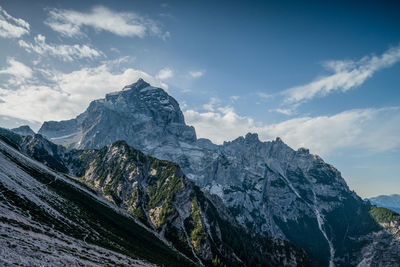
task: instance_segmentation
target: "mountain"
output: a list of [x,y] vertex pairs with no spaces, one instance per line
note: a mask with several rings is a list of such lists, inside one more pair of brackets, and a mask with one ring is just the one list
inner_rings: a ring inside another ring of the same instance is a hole
[[375,197],[373,197],[366,199],[371,202],[370,203],[374,205],[392,210],[398,213],[400,213],[400,195],[398,194],[393,194],[391,195],[382,195]]
[[250,233],[238,224],[217,198],[204,193],[192,182],[186,178],[176,163],[161,160],[148,156],[120,141],[96,150],[68,150],[61,146],[51,143],[40,135],[23,137],[11,134],[4,130],[0,137],[12,144],[25,154],[59,171],[68,173],[67,178],[78,177],[74,180],[80,184],[85,184],[95,193],[102,196],[115,206],[135,217],[152,232],[156,233],[159,238],[166,241],[193,262],[209,266],[309,266],[313,265],[302,250],[286,241],[273,238],[268,238],[258,234]]
[[85,185],[61,173],[53,171],[44,165],[28,157],[15,148],[19,144],[13,141],[22,138],[8,133],[12,140],[0,134],[0,244],[0,266],[76,266],[80,265],[89,266],[152,266],[151,263],[168,266],[195,266],[194,262],[185,257],[160,239],[157,233],[147,228],[132,216],[111,204],[105,199]]
[[10,130],[20,135],[26,136],[31,135],[32,137],[35,133],[28,125],[24,125],[16,128],[14,128]]
[[[179,142],[192,143],[196,141],[195,128],[185,125],[183,115],[176,100],[171,97],[164,90],[151,86],[141,79],[134,84],[124,87],[122,91],[114,93],[107,94],[105,99],[102,99],[91,102],[87,110],[75,119],[59,122],[50,121],[43,124],[38,133],[44,135],[50,140],[60,144],[70,144],[74,148],[100,148],[113,142],[119,140],[124,140],[131,145],[139,150],[146,151],[179,146]],[[112,124],[113,128],[109,128]]]
[[[365,258],[364,249],[374,241],[374,234],[383,229],[370,214],[371,205],[365,202],[350,190],[338,170],[323,161],[319,156],[310,154],[307,149],[293,150],[279,138],[269,142],[261,142],[256,134],[249,134],[218,146],[206,139],[197,139],[194,128],[186,125],[178,103],[162,89],[153,87],[141,80],[119,91],[108,95],[103,99],[93,101],[85,112],[72,120],[57,122],[45,122],[39,132],[56,143],[75,148],[86,149],[99,148],[119,140],[124,140],[131,146],[160,159],[172,161],[178,163],[184,174],[204,191],[219,197],[230,212],[241,225],[254,232],[291,241],[305,250],[313,260],[322,265],[355,266]],[[370,264],[385,263],[391,267],[391,259],[375,257]],[[375,250],[383,249],[388,242],[382,240],[382,246]],[[399,251],[399,246],[393,246]]]

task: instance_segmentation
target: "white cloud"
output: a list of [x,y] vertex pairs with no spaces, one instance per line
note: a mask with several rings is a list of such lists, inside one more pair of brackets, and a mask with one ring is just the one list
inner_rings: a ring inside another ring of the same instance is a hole
[[153,85],[167,89],[167,85],[161,81],[147,73],[140,70],[130,68],[123,70],[113,71],[110,66],[112,62],[109,64],[103,64],[97,67],[91,68],[85,68],[69,73],[62,73],[46,70],[35,70],[45,76],[49,81],[40,85],[33,84],[28,82],[19,86],[17,90],[10,90],[0,89],[0,115],[9,116],[31,121],[60,120],[70,119],[84,111],[92,100],[104,97],[105,94],[114,91],[121,90],[124,86],[136,82],[140,77]]
[[13,58],[9,58],[8,57],[7,62],[9,66],[0,70],[0,74],[4,74],[9,75],[12,77],[8,80],[8,84],[13,85],[18,85],[24,82],[28,79],[32,77],[32,69],[29,67],[18,61],[17,61]]
[[266,125],[257,124],[254,120],[248,117],[240,116],[230,107],[220,108],[213,112],[211,111],[202,113],[194,110],[188,110],[184,111],[186,122],[196,128],[198,137],[208,138],[217,143],[221,143],[227,140],[232,140],[249,132],[257,132],[262,140],[271,140],[278,136],[282,138],[282,140],[295,149],[302,147],[307,147],[314,153],[322,155],[326,155],[337,149],[344,148],[357,148],[375,152],[385,151],[400,147],[400,138],[397,137],[400,130],[400,107],[376,109],[359,109],[346,111],[330,116],[306,117],[302,117],[284,121],[276,124]]
[[287,109],[278,108],[274,110],[273,111],[286,115],[288,115],[289,116],[294,114],[294,110],[289,108]]
[[55,31],[59,32],[68,37],[84,35],[83,27],[91,27],[98,31],[107,31],[120,36],[127,37],[138,37],[142,38],[148,35],[153,35],[162,37],[170,34],[163,33],[158,24],[158,23],[148,18],[132,12],[116,12],[105,7],[101,6],[97,6],[87,13],[72,10],[54,9],[49,12],[49,18],[44,22]]
[[236,138],[249,132],[251,127],[254,127],[254,121],[250,118],[242,117],[235,113],[234,109],[230,107],[223,108],[219,108],[215,111],[209,111],[202,113],[192,110],[184,110],[185,119],[186,123],[195,127],[198,138],[207,138],[211,140],[216,143],[221,144],[223,141],[232,140]]
[[216,107],[216,105],[220,103],[220,100],[219,99],[215,97],[211,97],[209,103],[205,104],[201,107],[204,107],[202,108],[208,111],[214,111]]
[[189,71],[189,75],[193,78],[198,78],[204,75],[204,71]]
[[273,95],[269,94],[263,92],[260,92],[256,93],[257,96],[264,99],[269,99],[273,97],[271,96]]
[[86,45],[55,45],[47,44],[45,36],[39,34],[34,38],[35,44],[25,42],[24,40],[19,40],[18,43],[21,47],[25,48],[26,51],[30,52],[34,52],[40,55],[48,55],[58,57],[65,61],[73,61],[74,59],[78,59],[87,58],[92,59],[101,56],[102,54],[101,52]]
[[282,93],[286,96],[285,103],[293,103],[308,100],[319,95],[324,96],[334,91],[340,91],[344,92],[350,89],[361,85],[377,71],[383,68],[387,68],[400,61],[400,46],[388,50],[380,56],[367,56],[358,61],[330,61],[325,64],[325,67],[334,72],[328,76],[324,76],[308,84],[287,89]]
[[18,38],[25,34],[29,34],[30,30],[30,25],[24,20],[19,18],[15,18],[7,13],[4,9],[0,7],[0,36],[6,38]]
[[173,71],[169,68],[164,68],[160,70],[156,76],[157,78],[161,80],[165,80],[174,76],[174,75]]

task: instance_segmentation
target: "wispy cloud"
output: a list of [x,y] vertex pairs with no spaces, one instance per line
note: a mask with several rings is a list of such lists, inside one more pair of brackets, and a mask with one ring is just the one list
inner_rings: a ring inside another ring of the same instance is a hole
[[321,77],[310,83],[303,85],[290,88],[284,91],[285,99],[285,103],[293,103],[305,101],[317,96],[324,96],[334,91],[340,91],[344,92],[348,90],[361,85],[377,71],[381,69],[389,67],[400,61],[400,46],[397,46],[388,50],[380,56],[373,55],[364,57],[358,61],[353,61],[349,60],[345,61],[330,61],[325,63],[325,67],[329,70],[333,72],[331,75]]
[[302,147],[310,148],[311,152],[322,155],[326,155],[340,148],[353,148],[364,149],[373,152],[379,152],[386,151],[400,147],[400,140],[397,135],[400,130],[400,107],[392,107],[377,109],[357,109],[345,111],[331,116],[301,117],[270,125],[257,123],[252,118],[238,115],[232,107],[226,107],[203,112],[188,109],[184,111],[186,123],[195,126],[198,137],[208,138],[217,143],[221,143],[227,140],[232,140],[249,132],[257,132],[262,140],[271,140],[278,136],[282,138],[287,144],[296,149]]
[[72,45],[68,45],[64,44],[60,45],[47,44],[45,36],[40,34],[34,38],[35,43],[29,43],[23,40],[19,40],[18,43],[21,47],[25,48],[26,51],[30,52],[34,52],[42,56],[47,55],[58,57],[64,61],[72,61],[76,59],[80,59],[87,58],[91,59],[102,56],[101,52],[97,50],[86,45],[77,45],[79,44]]
[[264,99],[269,99],[273,97],[273,95],[262,92],[257,92],[256,95],[261,98]]
[[285,109],[279,108],[276,109],[271,111],[274,111],[278,113],[285,114],[283,115],[287,115],[289,116],[294,114],[294,110],[289,108]]
[[165,80],[170,78],[174,76],[174,74],[172,70],[173,69],[168,68],[164,68],[162,69],[157,73],[156,77],[161,80]]
[[4,9],[0,7],[0,36],[6,38],[18,38],[25,34],[28,34],[30,31],[30,27],[29,23],[22,19],[18,18],[16,18],[8,14]]
[[24,64],[18,61],[13,58],[9,58],[7,59],[8,67],[4,68],[0,70],[0,74],[4,74],[10,76],[11,76],[8,81],[9,86],[10,85],[18,85],[25,82],[28,79],[32,77],[32,69]]
[[193,78],[198,78],[204,75],[204,71],[189,71],[189,75]]
[[211,97],[208,103],[207,103],[203,105],[202,106],[204,110],[210,111],[214,111],[216,107],[220,102],[220,100],[219,99],[215,97]]
[[138,37],[142,38],[148,35],[160,36],[158,37],[163,38],[169,35],[169,33],[163,32],[157,22],[151,19],[132,12],[117,12],[102,6],[96,6],[88,13],[71,10],[59,9],[52,9],[49,13],[49,18],[44,22],[55,31],[59,32],[64,35],[70,37],[84,35],[83,27],[91,27],[98,31],[107,31],[119,36],[128,37]]

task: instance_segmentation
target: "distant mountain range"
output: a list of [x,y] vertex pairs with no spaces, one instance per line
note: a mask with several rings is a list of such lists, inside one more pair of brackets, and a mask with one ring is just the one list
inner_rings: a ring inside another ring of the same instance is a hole
[[389,209],[390,209],[400,214],[400,195],[398,194],[394,194],[390,195],[382,195],[374,197],[373,197],[366,199],[372,202],[370,203],[379,207],[383,207]]
[[[256,134],[249,134],[218,146],[206,139],[197,139],[194,127],[186,125],[178,103],[162,89],[154,87],[140,79],[135,83],[90,104],[86,111],[73,119],[59,122],[44,122],[37,135],[31,135],[29,130],[11,132],[3,129],[3,140],[22,153],[38,161],[101,194],[111,203],[136,218],[150,231],[154,232],[173,246],[180,254],[193,263],[221,266],[251,265],[306,266],[312,264],[309,259],[320,266],[400,266],[400,239],[397,233],[399,218],[386,209],[377,208],[364,201],[349,189],[340,172],[306,149],[293,150],[279,138],[269,142],[261,142]],[[149,258],[143,259],[156,263]]]

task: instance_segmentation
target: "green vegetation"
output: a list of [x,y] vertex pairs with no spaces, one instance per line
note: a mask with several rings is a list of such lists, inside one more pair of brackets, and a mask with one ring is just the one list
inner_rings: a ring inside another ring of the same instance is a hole
[[157,174],[155,183],[151,185],[147,188],[147,193],[149,197],[149,201],[148,203],[150,208],[157,206],[162,200],[166,201],[171,200],[178,191],[183,188],[183,179],[176,176],[176,172],[177,166],[174,164],[170,164],[173,166],[162,168],[161,172],[157,168]]
[[201,244],[205,241],[207,240],[207,234],[205,233],[201,219],[201,211],[196,199],[195,197],[193,200],[192,198],[192,207],[190,216],[194,222],[194,228],[191,232],[190,238],[196,251],[197,251],[201,248]]
[[226,267],[227,265],[223,263],[219,257],[217,256],[216,255],[212,261],[212,266],[219,267]]
[[184,186],[182,178],[177,176],[179,168],[177,164],[165,161],[162,161],[155,159],[151,165],[149,169],[154,169],[158,172],[152,179],[153,184],[149,185],[147,189],[147,194],[149,198],[148,205],[149,209],[153,208],[157,206],[162,202],[161,210],[159,216],[158,227],[161,227],[166,221],[167,217],[175,211],[175,209],[172,204],[174,197]]
[[142,222],[146,222],[147,224],[147,218],[145,213],[142,207],[140,206],[139,206],[134,209],[133,214],[137,216]]
[[[172,204],[173,199],[176,193],[180,191],[184,186],[183,181],[183,177],[177,164],[166,161],[156,159],[145,155],[139,151],[129,146],[124,141],[118,141],[109,146],[101,149],[92,153],[84,152],[80,155],[80,160],[85,162],[84,169],[93,168],[93,178],[102,190],[105,195],[110,196],[117,205],[121,205],[124,199],[129,200],[124,202],[125,208],[132,214],[138,216],[141,221],[146,222],[147,218],[141,204],[145,200],[145,209],[149,210],[162,204],[159,216],[157,226],[160,227],[165,224],[167,218],[173,213],[175,209]],[[139,168],[138,177],[154,169],[156,173],[146,178],[149,184],[145,193],[135,187],[133,191],[117,192],[117,188],[125,186],[132,172]],[[92,186],[95,181],[85,181],[88,183],[92,182]],[[115,149],[118,151],[111,153]],[[112,179],[107,180],[108,176]],[[125,194],[124,196],[119,194]]]
[[373,206],[371,206],[371,208],[369,212],[376,222],[381,223],[385,223],[396,222],[400,221],[400,215],[393,211],[385,208]]

